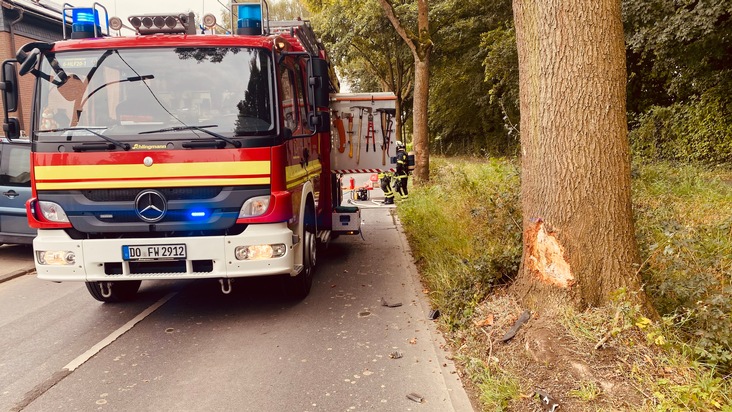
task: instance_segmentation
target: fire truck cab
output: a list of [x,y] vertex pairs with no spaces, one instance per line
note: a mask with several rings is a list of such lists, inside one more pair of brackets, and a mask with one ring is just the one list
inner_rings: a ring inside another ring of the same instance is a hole
[[[233,34],[198,34],[193,14],[129,16],[133,36],[112,36],[109,32],[128,27],[97,3],[92,8],[76,8],[65,4],[62,17],[71,23],[70,37],[55,43],[31,43],[19,49],[16,60],[3,62],[2,99],[17,100],[16,66],[20,75],[31,74],[37,78],[33,101],[31,133],[32,198],[26,204],[30,226],[39,230],[33,244],[38,278],[51,281],[83,281],[94,298],[107,303],[133,299],[142,280],[218,278],[224,293],[230,292],[232,279],[251,276],[280,275],[288,295],[303,299],[310,291],[319,242],[328,242],[333,235],[358,233],[358,225],[340,224],[360,220],[358,209],[342,208],[339,176],[331,161],[334,142],[331,115],[336,100],[342,105],[349,99],[333,98],[340,88],[325,51],[307,21],[271,22],[266,18],[266,3],[231,2]],[[4,128],[8,139],[19,136],[19,121],[9,117],[6,104]],[[393,97],[378,95],[379,100],[393,107]],[[203,17],[208,28],[216,24],[212,15]]]

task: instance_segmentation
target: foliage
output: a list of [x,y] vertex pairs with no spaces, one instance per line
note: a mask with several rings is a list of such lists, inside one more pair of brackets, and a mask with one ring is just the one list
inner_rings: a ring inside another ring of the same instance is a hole
[[722,169],[707,169],[686,165],[656,164],[639,166],[633,189],[636,209],[637,233],[641,253],[646,263],[641,269],[641,273],[656,307],[661,314],[682,316],[686,319],[682,329],[686,333],[697,357],[703,361],[718,365],[721,370],[732,371],[732,172]]
[[487,48],[487,54],[483,62],[485,70],[485,81],[492,86],[489,91],[490,101],[493,106],[497,105],[500,109],[504,126],[506,128],[509,141],[514,145],[518,144],[519,132],[518,127],[520,123],[518,73],[518,58],[515,32],[512,23],[497,28],[483,34],[481,40],[481,46]]
[[401,133],[402,126],[411,114],[411,98],[413,79],[413,61],[410,51],[400,38],[384,14],[382,9],[375,0],[358,2],[350,0],[331,0],[317,8],[318,12],[313,17],[313,24],[325,45],[330,57],[343,81],[352,92],[390,91],[395,93],[402,109],[396,128],[397,133]]
[[477,161],[435,160],[432,169],[433,181],[430,185],[417,187],[410,194],[410,200],[399,205],[399,216],[409,235],[415,257],[422,265],[422,271],[429,289],[434,306],[441,310],[442,316],[451,327],[458,328],[473,315],[474,308],[483,299],[493,286],[513,277],[517,271],[521,253],[521,236],[518,191],[519,178],[514,164],[510,161],[484,158]]
[[732,113],[730,113],[730,104],[716,94],[708,93],[700,99],[692,99],[687,103],[675,103],[669,106],[654,106],[638,117],[637,126],[630,134],[632,149],[635,155],[647,159],[657,159],[719,163],[728,162],[732,157]]
[[732,1],[715,2],[650,0],[623,0],[623,5],[627,50],[628,82],[628,113],[632,132],[631,137],[634,148],[644,156],[656,159],[677,160],[729,161],[732,150],[732,126],[730,118],[730,108],[732,104],[732,61],[729,57],[732,52]]
[[505,67],[496,59],[501,58],[501,48],[509,44],[486,42],[484,34],[505,31],[511,20],[511,2],[507,0],[488,2],[477,0],[445,0],[433,2],[432,15],[436,29],[434,38],[436,46],[433,55],[430,106],[430,128],[436,152],[447,154],[483,154],[500,155],[512,153],[517,143],[515,136],[509,136],[504,128],[502,104],[510,108],[512,117],[517,113],[516,100],[504,99],[498,83],[502,78],[486,77],[486,71]]
[[[630,367],[627,373],[637,389],[642,390],[649,401],[643,406],[637,405],[633,410],[650,411],[677,411],[702,410],[706,411],[731,410],[730,383],[721,377],[714,368],[690,360],[688,342],[681,332],[688,318],[677,316],[668,316],[656,321],[643,317],[639,306],[632,304],[623,291],[618,291],[609,307],[595,308],[579,313],[568,307],[561,321],[573,338],[594,345],[606,332],[625,349],[618,357],[625,358],[623,364]],[[591,402],[602,395],[598,388],[591,382],[581,384],[579,388],[568,392],[569,396]],[[612,326],[608,327],[608,318],[615,318]]]

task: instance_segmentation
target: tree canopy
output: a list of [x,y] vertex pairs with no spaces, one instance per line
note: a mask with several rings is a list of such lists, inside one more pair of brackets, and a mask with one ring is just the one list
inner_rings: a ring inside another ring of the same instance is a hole
[[[622,0],[628,76],[627,110],[634,154],[654,158],[724,162],[732,157],[732,119],[730,115],[732,76],[732,0],[715,2],[648,0]],[[449,154],[484,154],[501,155],[517,153],[520,118],[518,106],[518,63],[511,1],[449,0],[431,0],[430,5],[430,34],[434,46],[431,62],[429,121],[430,144],[434,152]],[[341,74],[348,80],[355,91],[400,89],[406,125],[410,114],[413,82],[409,81],[413,72],[408,49],[398,42],[376,0],[306,0],[317,26],[329,46]],[[416,2],[409,0],[391,1],[399,15],[416,20]]]

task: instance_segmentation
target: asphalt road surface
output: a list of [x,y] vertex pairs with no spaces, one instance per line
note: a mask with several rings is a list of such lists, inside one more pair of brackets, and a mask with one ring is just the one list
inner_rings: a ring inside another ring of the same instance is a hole
[[[216,281],[143,282],[137,301],[124,304],[103,304],[94,300],[80,283],[51,283],[38,280],[31,274],[15,277],[0,283],[0,411],[235,411],[473,411],[433,322],[428,319],[429,307],[417,277],[404,237],[389,208],[375,207],[362,213],[364,237],[344,235],[331,243],[327,251],[320,253],[313,289],[308,299],[292,303],[281,298],[277,284],[270,279],[236,280],[231,294],[223,295]],[[27,248],[8,251],[0,248],[0,273],[19,271],[11,257],[29,264],[32,255]]]

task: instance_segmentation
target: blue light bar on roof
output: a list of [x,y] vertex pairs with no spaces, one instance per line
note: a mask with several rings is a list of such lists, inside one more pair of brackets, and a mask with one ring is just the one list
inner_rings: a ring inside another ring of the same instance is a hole
[[79,38],[94,37],[94,32],[101,32],[98,11],[93,8],[75,8],[71,10],[72,12],[72,31],[71,38]]
[[[74,7],[66,3],[62,11],[62,22],[69,18],[67,11],[71,12],[72,27],[71,38],[76,39],[99,37],[109,34],[109,17],[106,8],[96,1],[91,7]],[[106,33],[103,33],[101,29],[101,23],[105,23]],[[66,25],[63,25],[63,38],[66,39]],[[100,10],[104,11],[104,21],[100,17]]]
[[242,35],[262,35],[262,8],[261,3],[257,2],[258,3],[251,3],[237,4],[237,13],[238,17],[237,22],[237,34]]

